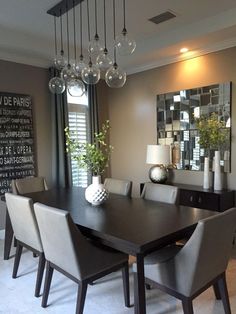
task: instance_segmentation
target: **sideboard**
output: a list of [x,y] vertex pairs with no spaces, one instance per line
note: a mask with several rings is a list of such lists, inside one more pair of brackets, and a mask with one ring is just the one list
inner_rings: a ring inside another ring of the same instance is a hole
[[[210,210],[213,210],[221,212],[226,210],[234,206],[234,190],[229,190],[215,191],[212,189],[206,190],[199,186],[194,185],[182,184],[174,183],[176,184],[171,184],[179,188],[179,204],[182,205],[199,208]],[[140,183],[140,193],[141,193],[145,183]]]

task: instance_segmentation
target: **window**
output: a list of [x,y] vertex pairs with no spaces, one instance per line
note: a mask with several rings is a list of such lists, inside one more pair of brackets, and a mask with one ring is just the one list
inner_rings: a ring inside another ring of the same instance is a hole
[[[69,129],[73,138],[75,138],[84,143],[88,141],[88,99],[86,94],[80,97],[73,97],[67,92],[68,107],[68,111]],[[72,159],[71,161],[72,171],[72,182],[73,186],[87,187],[88,183],[88,173],[86,169],[82,169],[78,167],[78,162]]]

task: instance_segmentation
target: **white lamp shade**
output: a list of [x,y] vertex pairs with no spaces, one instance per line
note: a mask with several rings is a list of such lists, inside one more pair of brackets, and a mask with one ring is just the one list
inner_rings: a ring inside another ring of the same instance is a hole
[[170,163],[170,146],[168,145],[147,145],[147,151],[146,162],[147,164],[164,165],[169,165]]

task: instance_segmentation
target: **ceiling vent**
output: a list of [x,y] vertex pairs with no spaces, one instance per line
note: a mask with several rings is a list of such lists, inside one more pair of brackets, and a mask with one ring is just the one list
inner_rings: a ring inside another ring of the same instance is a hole
[[176,17],[177,16],[173,13],[169,11],[165,11],[167,12],[164,12],[148,20],[156,24],[159,24],[171,19]]

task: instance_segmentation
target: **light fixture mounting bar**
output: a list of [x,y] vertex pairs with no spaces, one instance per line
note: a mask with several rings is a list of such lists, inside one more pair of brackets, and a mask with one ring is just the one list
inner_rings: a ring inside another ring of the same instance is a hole
[[65,13],[73,8],[73,7],[78,5],[79,4],[85,0],[62,0],[57,4],[47,11],[47,14],[54,16],[59,17]]

